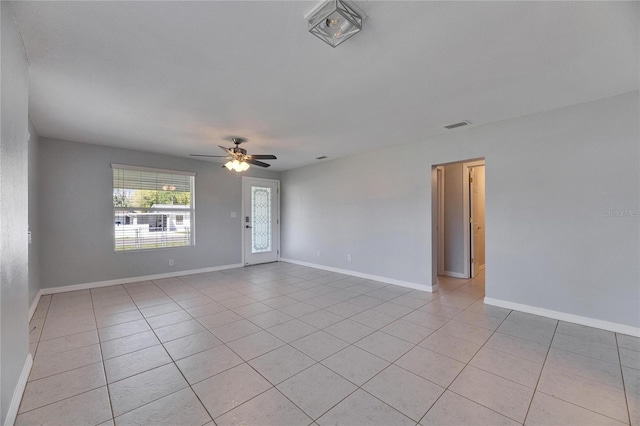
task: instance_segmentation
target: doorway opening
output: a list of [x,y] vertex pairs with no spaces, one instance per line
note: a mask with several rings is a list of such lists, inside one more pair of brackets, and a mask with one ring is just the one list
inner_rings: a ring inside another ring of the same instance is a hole
[[435,254],[433,261],[433,285],[441,285],[446,282],[452,284],[457,282],[461,284],[472,279],[484,281],[485,259],[485,189],[485,159],[475,159],[434,166],[433,181],[432,211],[433,215],[433,245]]

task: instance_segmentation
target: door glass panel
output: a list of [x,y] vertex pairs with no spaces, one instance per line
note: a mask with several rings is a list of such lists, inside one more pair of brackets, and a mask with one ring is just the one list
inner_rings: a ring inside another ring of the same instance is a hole
[[271,188],[265,187],[251,186],[251,206],[252,216],[251,243],[252,253],[257,253],[270,252],[272,249],[271,220]]

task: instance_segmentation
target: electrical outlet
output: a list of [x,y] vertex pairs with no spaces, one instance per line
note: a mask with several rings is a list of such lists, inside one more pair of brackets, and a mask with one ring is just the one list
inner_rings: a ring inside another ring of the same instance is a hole
[[169,267],[173,267],[174,265],[174,259],[169,259],[168,261],[168,265]]
[[350,262],[351,262],[352,259],[351,254],[347,254],[347,261]]
[[317,250],[316,252],[316,256],[319,257],[320,257],[320,250]]

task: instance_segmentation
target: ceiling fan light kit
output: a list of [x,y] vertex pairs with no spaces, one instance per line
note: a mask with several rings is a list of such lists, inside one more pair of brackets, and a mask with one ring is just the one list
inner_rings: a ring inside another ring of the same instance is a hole
[[357,33],[362,30],[362,17],[351,7],[342,0],[328,0],[321,3],[305,15],[305,19],[307,20],[310,33],[316,36],[334,48]]
[[230,171],[243,172],[249,169],[250,165],[244,161],[238,161],[237,159],[233,159],[235,160],[229,161],[223,166],[230,170]]
[[200,157],[213,157],[224,158],[228,160],[223,167],[224,167],[231,171],[239,172],[243,172],[249,169],[250,165],[254,165],[265,168],[270,166],[270,164],[257,160],[260,159],[265,159],[274,160],[278,158],[274,155],[248,155],[246,150],[239,147],[240,144],[247,141],[244,138],[232,137],[231,140],[235,145],[234,147],[228,148],[219,145],[220,148],[228,154],[224,156],[197,154],[190,154],[191,156]]

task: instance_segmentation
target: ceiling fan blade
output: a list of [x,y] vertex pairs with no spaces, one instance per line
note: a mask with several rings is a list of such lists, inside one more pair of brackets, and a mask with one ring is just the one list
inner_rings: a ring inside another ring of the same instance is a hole
[[226,158],[227,156],[208,155],[197,154],[190,154],[190,156],[201,157],[207,157],[222,158]]
[[252,159],[270,159],[274,160],[278,158],[274,155],[249,155],[248,157]]
[[218,145],[221,149],[229,153],[229,154],[233,154],[233,151],[229,148],[224,147],[220,145]]
[[270,167],[270,164],[269,164],[259,161],[251,159],[246,159],[245,161],[250,164],[252,164],[261,167]]

